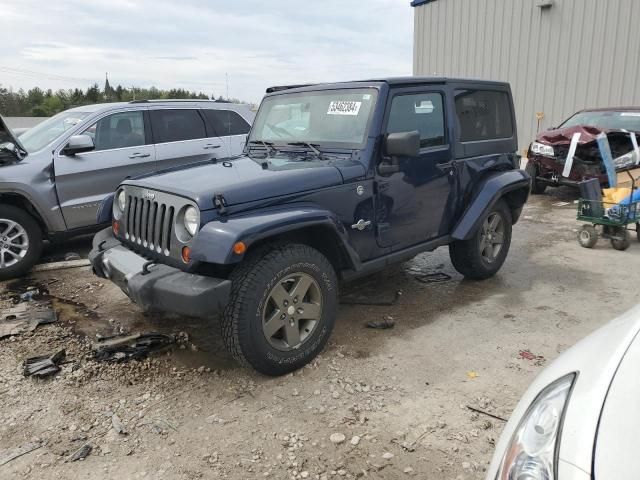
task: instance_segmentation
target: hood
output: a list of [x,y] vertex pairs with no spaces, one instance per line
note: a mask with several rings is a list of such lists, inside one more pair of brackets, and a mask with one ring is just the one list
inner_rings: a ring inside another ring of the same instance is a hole
[[[579,132],[581,135],[578,144],[583,145],[596,141],[598,136],[602,133],[611,134],[619,134],[628,139],[629,131],[611,129],[607,129],[589,126],[571,126],[573,127],[562,128],[545,131],[537,135],[536,141],[551,145],[570,145],[574,134]],[[635,133],[640,137],[640,132]]]
[[597,435],[594,466],[595,470],[595,480],[620,479],[624,478],[635,479],[640,478],[640,464],[637,460],[637,431],[640,424],[640,409],[638,409],[638,400],[640,393],[640,340],[636,337],[619,366],[609,390],[602,413]]
[[160,172],[125,182],[124,183],[183,196],[194,200],[202,210],[214,209],[214,198],[217,194],[223,196],[227,206],[231,206],[259,200],[294,194],[341,184],[343,180],[340,170],[334,166],[306,166],[301,162],[295,165],[298,168],[278,169],[263,169],[259,163],[247,157],[241,157],[232,161],[209,162],[189,167]]
[[8,142],[13,143],[19,151],[19,160],[28,154],[27,152],[14,133],[8,126],[2,116],[0,114],[0,144]]

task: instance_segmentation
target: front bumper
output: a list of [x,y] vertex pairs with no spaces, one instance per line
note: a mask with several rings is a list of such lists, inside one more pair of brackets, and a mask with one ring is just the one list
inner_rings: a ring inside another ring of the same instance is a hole
[[231,281],[189,273],[170,266],[153,262],[137,254],[122,244],[113,234],[110,227],[101,231],[94,237],[93,246],[89,256],[94,272],[97,276],[108,279],[120,287],[125,294],[145,311],[162,311],[197,317],[206,317],[220,313],[229,301],[231,290]]

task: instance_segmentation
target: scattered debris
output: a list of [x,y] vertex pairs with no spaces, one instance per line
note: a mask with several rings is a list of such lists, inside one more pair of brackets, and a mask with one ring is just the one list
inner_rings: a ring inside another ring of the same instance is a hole
[[44,445],[39,442],[32,442],[16,448],[0,451],[0,466],[7,464],[13,460],[29,453],[42,447]]
[[571,202],[567,202],[561,201],[551,204],[555,207],[562,207],[566,206],[571,205]]
[[446,273],[440,272],[429,274],[424,275],[420,275],[413,277],[419,282],[427,284],[434,283],[440,283],[450,281],[452,277]]
[[34,272],[38,272],[58,270],[68,269],[73,268],[86,267],[90,266],[90,261],[87,259],[78,259],[80,260],[75,260],[56,262],[39,264],[34,266],[31,271]]
[[360,443],[361,438],[358,436],[356,435],[352,437],[351,442],[350,440],[351,445],[356,446]]
[[383,459],[387,460],[391,460],[394,456],[394,454],[390,452],[385,452],[382,456]]
[[85,443],[69,457],[66,461],[68,462],[72,462],[76,461],[83,460],[92,452],[93,448],[89,443]]
[[501,417],[487,412],[468,405],[467,404],[466,408],[474,412],[484,415],[488,416],[497,420],[499,420],[503,422],[507,422],[507,419]]
[[32,301],[34,296],[40,295],[40,291],[37,289],[33,289],[25,292],[20,295],[19,297],[21,302],[27,302]]
[[366,324],[367,328],[378,329],[389,329],[395,327],[395,319],[391,316],[386,315],[380,320],[376,320],[370,321]]
[[20,304],[5,311],[2,315],[0,322],[0,339],[29,332],[33,332],[38,326],[53,323],[57,320],[56,312],[48,305],[39,303],[32,305]]
[[81,260],[81,256],[78,253],[74,252],[67,252],[64,257],[64,261],[68,261]]
[[341,433],[332,433],[330,437],[330,441],[334,444],[339,444],[343,443],[346,439],[345,435]]
[[33,376],[41,378],[47,377],[55,374],[60,371],[59,363],[66,357],[66,351],[62,349],[52,355],[46,356],[40,356],[27,358],[24,362],[23,374],[25,377],[29,376]]
[[175,336],[152,332],[153,333],[139,334],[121,337],[111,337],[99,340],[93,347],[94,353],[94,358],[99,361],[123,362],[133,359],[137,360],[146,358],[149,354],[166,350],[176,343]]
[[534,354],[528,350],[521,350],[518,354],[518,358],[526,360],[533,361],[536,365],[540,366],[544,363],[546,359],[545,360],[544,356]]
[[467,377],[470,379],[474,379],[480,376],[479,375],[477,372],[473,371],[468,371],[467,373]]
[[119,434],[125,435],[128,433],[121,420],[118,416],[117,414],[113,414],[111,418],[112,426],[115,432]]
[[374,293],[359,293],[362,292],[367,292],[370,290],[362,288],[354,292],[343,295],[340,300],[340,304],[349,305],[381,306],[392,306],[396,304],[403,292],[400,290],[396,291],[393,299],[384,299]]

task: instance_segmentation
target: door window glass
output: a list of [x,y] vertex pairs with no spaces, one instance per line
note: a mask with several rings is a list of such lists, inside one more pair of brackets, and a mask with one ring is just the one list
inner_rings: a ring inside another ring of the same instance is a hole
[[250,126],[238,113],[228,110],[206,109],[204,111],[206,117],[214,129],[214,130],[218,136],[245,135],[249,132]]
[[507,92],[483,90],[458,90],[455,95],[455,104],[460,130],[460,141],[465,142],[509,138],[513,136],[514,129],[510,102]]
[[143,111],[132,111],[130,112],[123,112],[114,114],[103,118],[84,131],[83,134],[88,135],[93,138],[96,151],[130,147],[145,145],[145,135]]
[[171,109],[169,110],[150,110],[155,143],[161,143],[206,138],[206,131],[204,121],[196,109]]
[[443,104],[442,96],[438,93],[422,93],[420,94],[398,95],[393,98],[387,129],[388,133],[398,133],[416,131],[420,132],[420,146],[423,148],[445,145],[445,128]]

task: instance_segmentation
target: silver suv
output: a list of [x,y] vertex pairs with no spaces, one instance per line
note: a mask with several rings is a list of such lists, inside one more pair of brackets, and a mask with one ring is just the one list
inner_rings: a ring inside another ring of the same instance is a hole
[[15,138],[0,116],[0,280],[23,275],[39,259],[44,240],[54,241],[98,230],[96,213],[102,199],[116,188],[123,180],[176,166],[241,155],[254,115],[248,106],[207,101],[138,101],[127,103],[100,104],[78,107],[60,113]]

